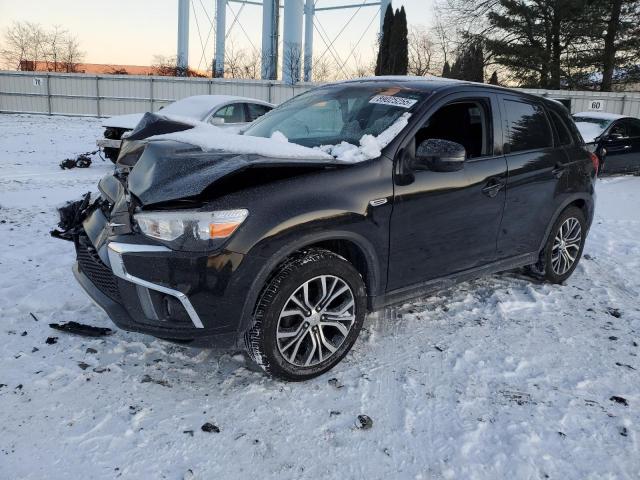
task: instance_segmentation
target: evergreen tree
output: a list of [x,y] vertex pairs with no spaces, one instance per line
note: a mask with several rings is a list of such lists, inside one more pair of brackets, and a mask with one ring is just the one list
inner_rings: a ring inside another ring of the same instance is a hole
[[442,78],[451,78],[451,68],[448,61],[444,63],[442,74]]
[[379,43],[379,49],[376,63],[375,72],[375,76],[385,75],[389,74],[390,54],[390,44],[393,30],[394,16],[393,10],[390,3],[385,13],[383,25],[383,31]]
[[494,71],[489,81],[489,84],[494,85],[499,85],[497,71],[494,70]]
[[389,74],[394,75],[406,75],[408,68],[408,31],[406,13],[403,5],[400,10],[396,10],[393,20],[393,26],[391,31],[391,35],[389,55]]

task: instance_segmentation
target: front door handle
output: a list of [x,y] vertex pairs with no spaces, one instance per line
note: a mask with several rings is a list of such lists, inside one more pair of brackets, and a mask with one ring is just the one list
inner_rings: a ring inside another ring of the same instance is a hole
[[489,180],[489,181],[483,189],[482,187],[482,193],[486,195],[491,198],[496,197],[500,190],[505,186],[505,182],[496,178]]

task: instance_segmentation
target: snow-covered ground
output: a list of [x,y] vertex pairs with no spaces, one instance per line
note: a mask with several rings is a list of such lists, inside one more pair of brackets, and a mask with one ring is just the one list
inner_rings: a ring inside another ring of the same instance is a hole
[[[578,270],[564,287],[535,283],[516,273],[507,273],[465,283],[431,297],[370,317],[354,349],[337,368],[317,380],[296,384],[274,381],[247,367],[242,355],[181,347],[141,335],[119,331],[102,339],[88,339],[52,330],[47,324],[72,320],[110,328],[110,321],[84,294],[71,276],[72,245],[48,236],[56,220],[55,207],[90,190],[111,165],[98,161],[86,170],[61,171],[56,164],[65,157],[91,149],[102,130],[97,119],[0,114],[0,479],[69,479],[74,478],[179,479],[185,478],[370,479],[541,479],[640,478],[640,177],[614,178],[599,181],[596,219]],[[370,415],[374,426],[366,430],[354,427],[358,414]],[[207,421],[219,427],[219,433],[200,430]]]

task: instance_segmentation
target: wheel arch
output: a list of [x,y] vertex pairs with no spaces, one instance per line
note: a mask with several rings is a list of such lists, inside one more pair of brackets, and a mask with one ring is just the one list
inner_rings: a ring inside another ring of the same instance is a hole
[[379,258],[372,244],[365,238],[352,232],[344,231],[331,231],[320,234],[314,234],[306,235],[282,247],[265,262],[252,283],[242,310],[241,320],[238,332],[240,334],[250,327],[254,308],[265,285],[274,274],[287,259],[298,252],[313,248],[321,248],[330,251],[348,260],[361,275],[364,281],[368,298],[380,294],[384,286],[382,282],[383,278],[382,269],[379,263]]
[[552,228],[558,218],[567,207],[575,206],[582,211],[590,228],[593,211],[593,198],[585,194],[576,194],[567,198],[557,207],[548,224],[539,246],[538,251],[541,252],[544,248]]

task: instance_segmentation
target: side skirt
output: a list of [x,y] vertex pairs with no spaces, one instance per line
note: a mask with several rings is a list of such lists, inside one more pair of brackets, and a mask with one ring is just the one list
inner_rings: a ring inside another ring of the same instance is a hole
[[388,306],[397,304],[438,291],[449,288],[459,283],[477,278],[486,275],[534,264],[538,261],[538,253],[534,252],[493,262],[489,264],[455,273],[444,277],[434,279],[421,283],[388,292],[384,295],[369,298],[370,307],[371,311],[376,311]]

